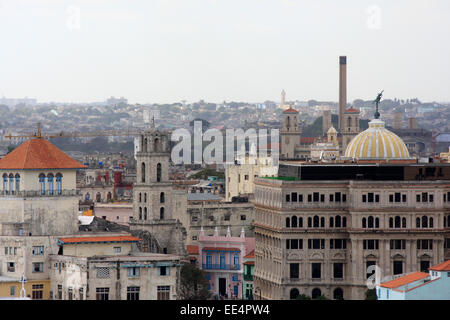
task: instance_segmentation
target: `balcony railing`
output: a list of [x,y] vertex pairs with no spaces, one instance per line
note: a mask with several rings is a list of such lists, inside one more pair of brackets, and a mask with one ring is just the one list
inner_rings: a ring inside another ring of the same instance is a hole
[[202,264],[202,269],[207,270],[240,270],[240,266],[239,265],[227,264]]
[[72,196],[80,196],[81,194],[79,190],[63,190],[59,194],[57,190],[53,190],[53,193],[49,190],[45,190],[45,192],[37,191],[34,190],[30,191],[8,191],[0,190],[0,196],[11,197],[51,197]]
[[253,275],[249,274],[244,274],[244,281],[253,281]]

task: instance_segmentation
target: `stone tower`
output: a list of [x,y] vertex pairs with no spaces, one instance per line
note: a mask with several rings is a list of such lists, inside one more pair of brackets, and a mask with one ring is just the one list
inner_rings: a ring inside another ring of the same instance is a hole
[[298,111],[294,109],[290,108],[283,112],[284,116],[284,123],[280,133],[281,137],[281,154],[280,158],[285,159],[291,159],[295,158],[295,146],[300,145],[301,131],[298,125]]
[[343,126],[341,130],[342,138],[342,146],[341,150],[342,154],[344,154],[348,145],[353,138],[360,132],[359,123],[359,115],[360,111],[351,107],[344,112]]
[[130,229],[141,236],[143,232],[147,232],[149,239],[156,239],[157,245],[148,245],[163,253],[171,253],[181,255],[185,255],[185,249],[184,242],[186,233],[180,221],[186,214],[186,205],[187,201],[185,193],[173,189],[168,175],[170,154],[169,139],[168,134],[155,130],[152,123],[152,128],[142,133],[139,138],[139,146],[136,156],[137,164],[136,166],[137,170],[136,181],[134,185],[133,210],[133,218],[130,222]]

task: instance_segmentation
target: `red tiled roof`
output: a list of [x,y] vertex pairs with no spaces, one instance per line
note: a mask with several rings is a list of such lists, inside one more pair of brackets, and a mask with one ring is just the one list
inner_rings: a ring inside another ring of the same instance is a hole
[[22,144],[10,153],[0,160],[0,169],[15,169],[19,170],[28,169],[72,169],[85,168],[87,167],[72,158],[45,139],[38,138],[34,139],[31,139]]
[[298,113],[298,111],[292,108],[290,108],[286,110],[282,113]]
[[255,261],[247,261],[242,264],[246,265],[255,265]]
[[197,245],[187,245],[186,251],[187,249],[188,254],[193,255],[199,254],[199,249]]
[[429,273],[419,272],[415,272],[396,279],[380,284],[381,287],[390,288],[397,288],[404,285],[429,277]]
[[96,237],[75,237],[59,238],[60,241],[64,244],[73,244],[91,242],[91,243],[98,242],[128,242],[132,241],[134,242],[139,241],[142,239],[132,236],[98,236]]
[[236,251],[240,252],[240,249],[238,248],[233,248],[217,247],[206,247],[202,249],[205,250],[211,250],[228,251]]
[[253,249],[249,254],[248,254],[243,258],[249,259],[253,259],[255,258],[254,251]]
[[450,271],[450,260],[448,260],[436,265],[429,268],[429,270],[438,271]]
[[354,108],[350,108],[346,110],[345,109],[344,113],[355,113],[355,112],[359,113],[360,111]]

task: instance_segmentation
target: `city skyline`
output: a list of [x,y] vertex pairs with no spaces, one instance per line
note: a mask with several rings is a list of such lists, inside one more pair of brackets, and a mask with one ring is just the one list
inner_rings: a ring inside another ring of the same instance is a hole
[[[78,103],[85,101],[102,101],[111,96],[127,98],[130,103],[171,103],[183,100],[220,102],[224,101],[279,101],[281,89],[286,90],[286,101],[315,99],[325,101],[338,101],[338,57],[346,54],[348,61],[348,102],[358,98],[369,100],[380,90],[385,89],[385,98],[408,97],[428,101],[449,102],[450,98],[447,88],[450,78],[449,45],[442,40],[450,26],[447,16],[450,10],[449,2],[436,0],[424,3],[420,1],[349,1],[345,7],[331,1],[313,3],[290,0],[239,3],[235,1],[201,0],[186,2],[178,0],[127,3],[123,1],[78,1],[26,0],[18,1],[2,0],[0,4],[0,35],[9,46],[0,55],[3,66],[0,76],[0,96],[18,98],[27,96],[42,101],[62,101]],[[257,7],[257,14],[248,14]]]

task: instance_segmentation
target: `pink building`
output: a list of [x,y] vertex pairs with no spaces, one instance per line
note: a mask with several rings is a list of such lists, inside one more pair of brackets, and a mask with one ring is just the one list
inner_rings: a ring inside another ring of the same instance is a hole
[[232,237],[228,227],[226,236],[220,236],[217,227],[213,236],[205,236],[204,232],[202,227],[198,240],[199,246],[199,265],[201,269],[207,272],[207,278],[210,284],[209,288],[215,295],[224,297],[242,299],[243,277],[243,258],[255,248],[255,238],[246,238],[243,228],[239,237]]

